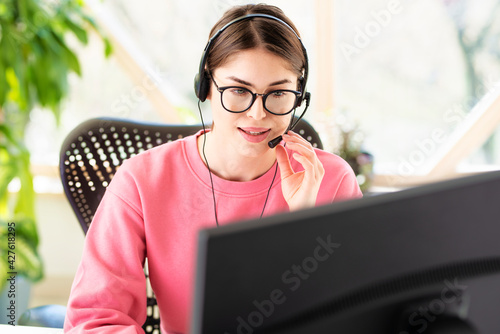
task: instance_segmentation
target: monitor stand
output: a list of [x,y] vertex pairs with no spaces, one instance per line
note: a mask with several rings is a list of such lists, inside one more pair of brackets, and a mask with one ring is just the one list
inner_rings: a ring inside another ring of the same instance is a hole
[[399,319],[397,334],[480,334],[468,322],[465,318],[468,312],[469,298],[463,291],[459,291],[456,295],[445,296],[439,295],[423,298],[408,304],[404,307]]

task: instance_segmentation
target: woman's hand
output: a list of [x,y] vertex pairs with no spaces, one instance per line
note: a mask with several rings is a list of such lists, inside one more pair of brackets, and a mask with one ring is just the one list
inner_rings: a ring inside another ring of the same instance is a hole
[[283,135],[283,139],[290,150],[294,151],[293,155],[294,159],[300,163],[304,167],[304,171],[296,172],[292,169],[288,155],[283,145],[279,144],[276,148],[277,161],[280,167],[283,195],[289,206],[290,211],[292,211],[315,206],[316,200],[324,173],[324,169],[311,144],[296,133],[289,131],[288,134]]

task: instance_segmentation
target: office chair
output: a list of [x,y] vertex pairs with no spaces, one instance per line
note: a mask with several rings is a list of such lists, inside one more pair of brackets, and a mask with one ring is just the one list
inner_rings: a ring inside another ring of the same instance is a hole
[[[86,233],[92,221],[95,212],[105,192],[115,173],[124,160],[153,147],[194,134],[201,129],[202,125],[169,125],[154,123],[146,123],[114,118],[95,118],[84,122],[69,133],[64,142],[60,152],[60,173],[65,193],[75,213],[84,233]],[[157,307],[156,300],[148,279],[147,300],[147,318],[143,328],[146,333],[159,333],[159,311]],[[293,130],[300,134],[314,146],[321,149],[323,146],[318,134],[311,125],[302,119]],[[144,270],[147,278],[147,260]]]
[[[168,125],[152,123],[144,123],[122,119],[104,118],[97,118],[86,121],[74,129],[67,137],[62,146],[60,157],[60,172],[65,192],[85,234],[86,233],[106,188],[120,165],[125,160],[152,147],[194,134],[201,129],[201,125]],[[317,133],[311,125],[302,119],[295,128],[294,131],[300,134],[315,147],[322,149],[322,143]]]

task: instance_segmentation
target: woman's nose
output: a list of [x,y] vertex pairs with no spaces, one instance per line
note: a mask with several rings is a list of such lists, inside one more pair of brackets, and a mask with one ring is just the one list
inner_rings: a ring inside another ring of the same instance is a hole
[[256,99],[251,107],[247,112],[247,116],[255,119],[258,120],[262,119],[266,117],[266,111],[264,108],[263,101],[263,97],[259,95]]

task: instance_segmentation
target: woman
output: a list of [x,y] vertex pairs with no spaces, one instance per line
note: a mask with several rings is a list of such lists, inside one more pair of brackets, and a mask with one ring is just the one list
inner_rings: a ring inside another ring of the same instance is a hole
[[[92,329],[104,332],[140,333],[146,316],[145,283],[142,268],[147,255],[151,283],[156,295],[160,312],[162,333],[187,333],[191,305],[197,231],[201,229],[276,213],[297,210],[338,200],[362,196],[349,165],[337,156],[312,148],[308,142],[293,132],[283,135],[283,143],[272,149],[267,145],[269,141],[285,133],[290,124],[295,107],[305,98],[305,85],[307,78],[307,57],[293,25],[280,9],[266,5],[247,5],[229,9],[212,30],[208,51],[203,58],[196,91],[200,100],[209,99],[213,115],[212,129],[147,151],[125,162],[109,186],[87,234],[83,257],[72,288],[64,330],[71,333],[87,332]],[[237,19],[255,13],[274,16]]]

